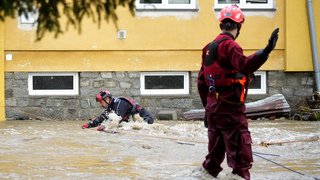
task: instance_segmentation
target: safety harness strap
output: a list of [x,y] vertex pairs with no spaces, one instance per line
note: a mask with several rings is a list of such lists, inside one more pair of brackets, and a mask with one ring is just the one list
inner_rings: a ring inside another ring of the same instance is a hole
[[226,38],[226,37],[221,39],[217,41],[215,41],[215,40],[210,43],[207,48],[206,55],[204,61],[204,66],[209,66],[211,65],[216,61],[217,57],[217,50],[220,43],[227,40],[230,40],[230,38]]
[[216,94],[216,98],[221,100],[222,101],[228,104],[239,106],[237,105],[243,105],[245,102],[247,98],[247,95],[249,86],[251,79],[251,77],[247,77],[248,79],[248,80],[245,84],[245,88],[241,90],[243,91],[244,89],[245,91],[245,93],[243,94],[241,94],[240,100],[241,101],[237,102],[230,101],[220,97],[218,92],[215,89],[214,92]]
[[141,106],[137,104],[133,101],[128,98],[124,97],[117,97],[120,99],[124,100],[128,102],[132,105],[132,109],[130,113],[131,114],[135,114],[139,108],[140,110],[141,108]]
[[234,72],[234,73],[225,74],[225,78],[240,79],[247,77],[246,76],[238,72]]
[[[225,86],[222,87],[220,86],[213,87],[211,92],[213,92],[216,94],[216,98],[221,100],[226,103],[234,105],[242,105],[246,101],[248,89],[250,82],[250,77],[248,77],[240,73],[233,69],[232,73],[225,74],[225,79],[232,79],[232,83],[238,84],[242,85],[241,92],[245,91],[245,93],[241,93],[239,102],[236,102],[230,101],[220,97],[218,92],[217,91],[229,90],[230,89],[236,91],[238,87],[232,86],[229,87]],[[206,55],[204,60],[204,64],[205,66],[209,66],[213,64],[217,59],[217,52],[219,44],[224,41],[229,40],[231,39],[229,38],[223,38],[217,41],[213,41],[208,45]],[[214,74],[214,79],[216,80],[221,79],[221,74]],[[207,75],[207,79],[212,79],[211,75]]]

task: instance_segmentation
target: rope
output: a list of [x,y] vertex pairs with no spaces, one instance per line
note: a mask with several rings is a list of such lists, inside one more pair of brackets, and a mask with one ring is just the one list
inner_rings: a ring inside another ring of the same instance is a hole
[[320,179],[310,176],[300,172],[296,171],[285,166],[275,162],[266,158],[262,156],[258,155],[258,153],[254,153],[252,154],[258,157],[268,161],[279,166],[291,171],[299,174],[304,176],[308,176],[311,177],[316,180],[320,180]]
[[274,143],[270,143],[262,141],[260,144],[252,144],[252,146],[258,146],[258,145],[266,147],[270,145],[282,145],[286,143],[302,142],[316,141],[320,139],[320,138],[316,138],[312,139],[301,140],[293,141],[280,142]]
[[279,156],[281,155],[269,154],[262,153],[256,152],[251,152],[254,154],[266,155],[273,156]]

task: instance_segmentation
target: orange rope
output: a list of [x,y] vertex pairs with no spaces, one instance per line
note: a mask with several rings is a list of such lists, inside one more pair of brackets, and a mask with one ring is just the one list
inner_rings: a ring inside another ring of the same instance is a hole
[[[181,141],[197,143],[208,144],[208,142],[199,141],[182,139],[173,138],[167,137],[155,136],[151,135],[139,134],[134,133],[117,131],[109,130],[105,130],[105,132],[112,133],[118,133],[131,135],[148,137],[153,138],[169,139],[170,140]],[[316,141],[320,139],[320,138],[316,138],[314,139],[300,140],[294,141],[290,141],[274,143],[261,142],[260,144],[252,144],[252,146],[263,146],[267,147],[269,145],[281,145],[285,143],[304,142],[312,141]],[[26,114],[43,119],[45,119],[59,123],[63,123],[65,124],[74,126],[79,127],[78,125],[71,124],[66,122],[54,120],[52,119],[39,116],[29,113],[14,109],[12,108],[6,107],[4,108],[8,109],[22,113]],[[95,129],[85,128],[91,130],[97,130]]]
[[320,139],[320,138],[316,138],[314,139],[300,140],[294,141],[290,141],[282,142],[272,143],[262,142],[259,144],[253,144],[253,146],[258,146],[258,145],[267,147],[269,145],[281,145],[287,143],[302,142],[316,141]]

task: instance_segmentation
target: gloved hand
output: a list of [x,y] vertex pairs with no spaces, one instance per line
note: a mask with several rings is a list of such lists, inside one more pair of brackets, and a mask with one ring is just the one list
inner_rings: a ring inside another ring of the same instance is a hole
[[98,131],[104,131],[105,127],[106,126],[101,125],[103,126],[99,126],[97,130]]
[[89,128],[88,124],[83,124],[82,127],[82,129]]
[[267,57],[274,48],[275,48],[278,38],[278,36],[279,28],[278,28],[276,29],[272,32],[270,39],[269,37],[269,39],[268,44],[263,51],[266,56],[267,54]]

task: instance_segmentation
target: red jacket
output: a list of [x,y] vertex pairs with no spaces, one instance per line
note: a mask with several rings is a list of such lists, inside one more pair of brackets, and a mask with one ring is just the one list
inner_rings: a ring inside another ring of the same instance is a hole
[[[264,51],[260,50],[253,54],[247,57],[243,54],[243,50],[238,43],[234,42],[234,37],[229,33],[222,33],[214,40],[217,41],[221,39],[227,37],[231,39],[224,41],[219,44],[217,52],[217,61],[221,68],[229,69],[233,69],[246,76],[251,74],[260,68],[268,58],[263,52]],[[198,90],[203,104],[206,108],[206,110],[212,113],[230,113],[233,111],[245,111],[245,105],[240,105],[231,107],[232,105],[228,104],[216,99],[216,94],[209,92],[205,79],[207,75],[204,71],[204,67],[203,63],[207,49],[209,43],[203,48],[202,59],[202,66],[199,72],[198,79]],[[235,98],[236,94],[235,90],[227,90],[220,91],[219,94],[220,97],[231,101]],[[242,94],[238,92],[237,93]]]

